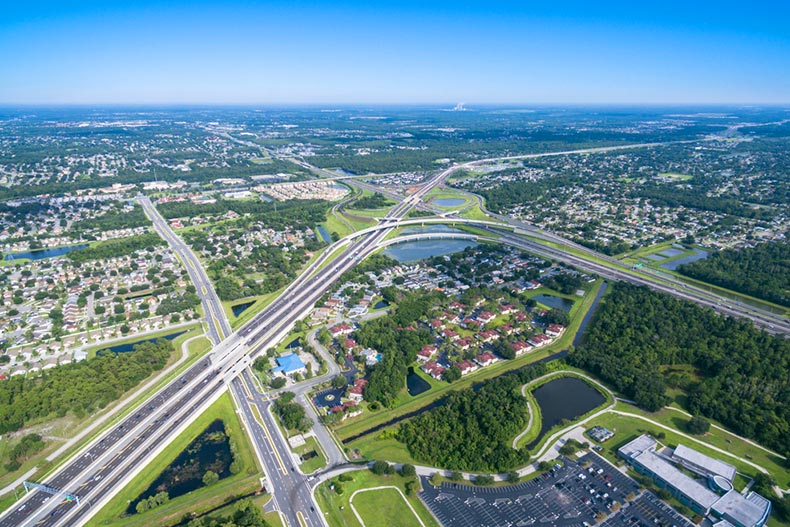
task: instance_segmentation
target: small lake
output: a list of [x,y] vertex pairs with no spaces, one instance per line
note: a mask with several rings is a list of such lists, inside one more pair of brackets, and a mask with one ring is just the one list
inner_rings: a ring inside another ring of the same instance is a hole
[[436,205],[440,207],[458,207],[466,203],[466,200],[458,198],[442,198],[440,199],[434,199],[431,203]]
[[527,446],[528,450],[534,448],[543,437],[547,431],[564,420],[570,421],[592,410],[606,401],[605,397],[585,381],[575,377],[563,377],[549,381],[536,389],[532,393],[541,411],[541,429],[538,437]]
[[374,306],[373,309],[382,309],[388,307],[389,307],[389,303],[385,300],[381,299],[383,300],[379,300]]
[[322,225],[318,225],[316,230],[320,236],[323,240],[324,241],[328,243],[331,243],[331,236],[329,232]]
[[660,266],[665,269],[674,271],[681,265],[694,262],[695,261],[707,258],[709,253],[700,249],[696,249],[694,253],[690,255],[671,262],[668,262]]
[[396,260],[401,263],[418,261],[435,256],[445,255],[461,251],[469,247],[474,247],[478,245],[477,242],[464,240],[424,240],[404,243],[388,247],[384,252],[385,255]]
[[551,295],[541,294],[532,297],[535,301],[554,309],[560,309],[566,312],[569,312],[574,303],[573,301],[565,298]]
[[225,427],[222,420],[216,419],[191,443],[183,450],[175,460],[162,471],[154,482],[136,499],[130,502],[127,509],[127,513],[135,515],[137,502],[163,491],[167,491],[171,500],[203,487],[202,477],[208,469],[218,474],[220,480],[230,476],[230,466],[233,460],[228,438],[225,434]]
[[300,347],[300,343],[299,338],[294,338],[286,347],[286,349],[292,349]]
[[181,332],[173,333],[168,335],[156,337],[138,341],[121,344],[107,348],[103,348],[97,351],[97,355],[100,353],[106,353],[110,352],[115,353],[125,353],[134,351],[134,346],[148,342],[154,342],[161,339],[170,341],[187,332],[182,330]]
[[62,256],[72,251],[88,247],[88,244],[80,244],[71,246],[42,249],[33,250],[20,253],[7,254],[4,259],[10,261],[24,259],[37,260],[55,257]]
[[239,315],[255,303],[255,301],[250,301],[231,306],[232,314],[233,312],[234,317],[239,317]]
[[409,373],[406,380],[408,393],[412,396],[416,396],[429,390],[431,386],[428,382],[416,373],[413,367],[409,367]]

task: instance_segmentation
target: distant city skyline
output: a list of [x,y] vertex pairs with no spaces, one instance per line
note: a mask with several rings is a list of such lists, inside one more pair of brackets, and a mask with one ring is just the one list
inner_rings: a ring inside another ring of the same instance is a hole
[[470,109],[476,104],[790,104],[790,6],[776,2],[624,2],[489,2],[473,1],[269,2],[234,1],[222,3],[142,0],[138,2],[85,0],[58,2],[35,1],[4,6],[0,20],[0,104],[450,104],[465,102]]

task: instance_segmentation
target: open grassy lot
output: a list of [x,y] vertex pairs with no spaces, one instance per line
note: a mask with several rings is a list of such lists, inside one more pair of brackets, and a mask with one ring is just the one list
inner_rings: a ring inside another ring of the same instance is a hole
[[[109,502],[88,524],[92,526],[137,526],[166,525],[174,523],[188,513],[198,513],[212,509],[234,497],[254,492],[260,489],[259,470],[241,424],[234,410],[229,394],[225,394],[216,402],[172,442],[136,477]],[[238,448],[238,456],[241,466],[238,473],[230,476],[209,487],[203,487],[144,513],[125,516],[125,512],[129,502],[135,499],[158,477],[159,473],[177,457],[214,419],[222,419],[225,424],[229,437],[234,440]]]
[[304,474],[309,474],[326,466],[326,459],[322,450],[313,436],[307,438],[304,445],[292,449],[296,454],[303,455],[315,452],[314,456],[306,460],[300,464],[300,469]]
[[404,496],[396,488],[387,487],[375,489],[360,490],[350,501],[352,507],[362,519],[366,527],[411,527],[420,523],[420,518],[410,509]]
[[662,178],[670,179],[674,181],[688,181],[694,178],[692,175],[677,173],[659,173],[658,176]]
[[[424,524],[428,527],[440,527],[416,495],[416,486],[413,494],[406,493],[406,483],[410,481],[416,481],[416,478],[405,478],[397,474],[378,476],[367,470],[361,470],[346,474],[352,481],[339,482],[342,487],[342,494],[338,494],[330,487],[338,482],[337,478],[319,485],[315,493],[316,500],[321,508],[330,527],[362,527],[350,506],[349,500],[355,491],[382,486],[395,486],[401,490]],[[414,518],[413,514],[403,502],[403,498],[395,492],[387,493],[378,493],[374,490],[372,495],[380,505],[380,511],[391,510],[400,511],[402,506],[409,514],[398,512],[404,518],[410,519],[411,523],[402,524],[412,527],[419,524]],[[365,521],[370,513],[369,500],[364,499],[359,502],[363,508],[360,513]],[[399,525],[392,523],[366,523],[366,525]],[[385,516],[382,511],[379,515],[383,520],[389,520],[394,517]],[[366,494],[358,494],[354,499],[355,505],[360,497]],[[370,521],[376,521],[372,516]],[[400,506],[396,501],[400,499]]]
[[340,237],[344,237],[352,232],[351,225],[339,217],[331,210],[327,215],[326,221],[321,224],[330,235],[335,231]]

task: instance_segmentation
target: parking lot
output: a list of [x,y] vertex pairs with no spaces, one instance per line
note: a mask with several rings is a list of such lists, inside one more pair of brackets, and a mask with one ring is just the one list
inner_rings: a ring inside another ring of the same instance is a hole
[[610,517],[601,527],[694,527],[694,524],[664,503],[653,494],[648,491],[631,503],[629,508],[617,515]]
[[[601,512],[609,514],[609,510],[615,502],[624,503],[625,496],[638,489],[638,485],[595,454],[590,453],[582,457],[578,462],[566,461],[564,466],[552,470],[536,479],[515,485],[499,487],[480,487],[459,483],[446,482],[439,488],[433,488],[424,477],[422,499],[443,525],[457,527],[495,527],[539,525],[543,527],[560,526],[565,527],[591,525],[595,523],[595,517]],[[585,468],[581,467],[586,462],[591,463]]]

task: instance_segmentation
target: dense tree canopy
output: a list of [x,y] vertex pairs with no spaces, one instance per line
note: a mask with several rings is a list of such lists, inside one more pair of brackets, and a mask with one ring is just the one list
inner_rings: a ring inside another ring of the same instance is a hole
[[790,243],[766,243],[741,250],[725,250],[711,254],[708,258],[680,266],[677,271],[687,276],[782,305],[790,307]]
[[667,403],[666,387],[669,383],[688,392],[688,411],[694,414],[719,421],[740,434],[754,439],[784,454],[790,453],[790,341],[758,330],[749,322],[718,315],[714,311],[644,288],[616,282],[612,287],[588,329],[583,345],[571,352],[570,363],[599,375],[643,408],[653,411]]
[[69,252],[66,256],[71,260],[78,263],[82,263],[93,260],[105,259],[132,254],[137,251],[158,246],[162,246],[167,243],[155,233],[147,233],[145,234],[122,238],[108,240],[100,242],[92,246],[76,250]]
[[173,349],[172,344],[166,340],[136,344],[134,352],[103,355],[96,358],[43,371],[40,377],[15,376],[0,383],[0,433],[17,430],[38,419],[49,417],[61,417],[71,413],[81,417],[95,411],[116,400],[123,393],[136,385],[153,372],[163,368]]
[[438,467],[466,471],[501,472],[525,464],[530,456],[525,450],[514,450],[511,443],[514,437],[525,428],[528,418],[527,400],[522,396],[520,388],[524,383],[545,373],[546,367],[541,364],[523,368],[512,375],[498,377],[485,382],[479,390],[466,389],[452,392],[443,405],[402,423],[397,438],[405,444],[414,459]]

